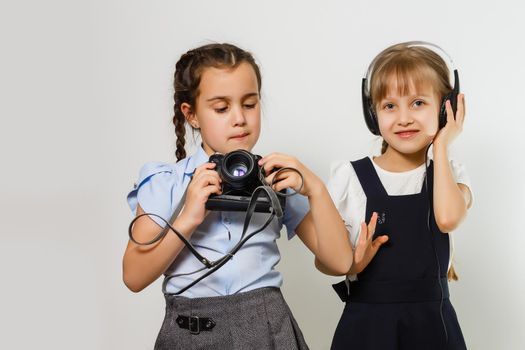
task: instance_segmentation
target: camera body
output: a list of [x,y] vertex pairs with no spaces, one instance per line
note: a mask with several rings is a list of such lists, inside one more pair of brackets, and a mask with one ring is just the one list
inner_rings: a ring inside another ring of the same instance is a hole
[[[259,166],[258,162],[262,157],[251,153],[245,150],[240,149],[226,154],[214,154],[210,156],[209,161],[216,164],[215,170],[218,172],[222,182],[222,195],[211,194],[206,204],[206,209],[218,211],[246,211],[252,194],[256,188],[263,185],[262,178],[266,176],[263,168]],[[255,207],[255,212],[270,212],[271,208],[270,201],[263,193],[259,193]],[[285,197],[277,196],[283,209],[285,205]]]

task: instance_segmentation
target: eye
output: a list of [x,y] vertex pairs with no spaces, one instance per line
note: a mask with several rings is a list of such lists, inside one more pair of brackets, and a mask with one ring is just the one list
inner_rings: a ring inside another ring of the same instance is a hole
[[256,107],[259,101],[258,98],[254,97],[250,97],[242,101],[242,104],[243,108],[248,109],[252,109]]
[[395,107],[393,103],[386,103],[383,105],[383,109],[387,110],[391,110]]
[[220,113],[221,114],[227,112],[228,108],[228,106],[224,106],[226,107],[214,108],[214,109],[216,113]]
[[422,100],[417,100],[413,102],[414,106],[419,107],[424,105],[426,103]]

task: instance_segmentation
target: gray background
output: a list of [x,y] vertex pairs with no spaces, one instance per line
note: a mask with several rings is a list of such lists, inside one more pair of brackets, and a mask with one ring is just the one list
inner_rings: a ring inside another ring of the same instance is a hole
[[[412,1],[171,1],[19,1],[0,2],[0,143],[2,166],[0,173],[1,250],[0,349],[151,349],[162,320],[164,303],[159,281],[137,295],[127,290],[121,281],[121,260],[127,239],[127,226],[132,217],[124,199],[143,163],[152,160],[173,161],[174,139],[171,123],[171,81],[175,62],[184,51],[204,43],[230,41],[254,53],[262,69],[264,109],[262,136],[254,151],[260,154],[277,151],[293,154],[327,181],[330,162],[339,159],[353,159],[379,151],[379,143],[366,129],[361,116],[359,83],[369,61],[383,48],[398,41],[425,40],[439,44],[449,52],[458,66],[468,108],[464,133],[456,140],[451,153],[468,167],[476,200],[466,221],[456,233],[456,264],[461,280],[451,286],[452,297],[470,349],[524,349],[523,318],[525,288],[523,242],[523,162],[517,157],[524,152],[524,120],[523,93],[525,50],[522,39],[524,6],[517,1],[448,1],[434,2]],[[279,242],[283,258],[279,266],[285,277],[283,291],[312,349],[327,349],[343,306],[329,287],[335,280],[314,270],[313,257],[297,239]]]

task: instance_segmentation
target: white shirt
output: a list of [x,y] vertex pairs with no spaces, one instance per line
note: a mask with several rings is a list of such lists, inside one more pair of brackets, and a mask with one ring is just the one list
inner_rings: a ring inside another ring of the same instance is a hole
[[[345,223],[353,248],[355,246],[360,233],[360,225],[365,220],[367,199],[353,167],[349,161],[337,161],[332,164],[330,174],[330,178],[327,186],[331,196],[339,212]],[[425,173],[425,166],[424,164],[414,169],[404,172],[392,172],[382,169],[374,162],[372,157],[370,157],[381,182],[389,195],[409,195],[421,192],[424,181]],[[454,177],[457,183],[461,183],[470,188],[470,179],[464,166],[454,160],[450,160],[450,162]],[[452,256],[453,244],[451,232],[449,233],[451,249],[451,258]]]

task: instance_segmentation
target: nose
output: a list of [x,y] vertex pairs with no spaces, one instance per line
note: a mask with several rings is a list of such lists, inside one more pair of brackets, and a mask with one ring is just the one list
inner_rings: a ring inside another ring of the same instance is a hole
[[398,125],[405,126],[407,126],[413,123],[414,121],[411,115],[411,113],[409,109],[407,108],[401,108],[400,111],[398,121]]
[[231,117],[233,126],[242,126],[246,124],[246,119],[245,117],[243,108],[240,106],[233,108],[232,109]]

